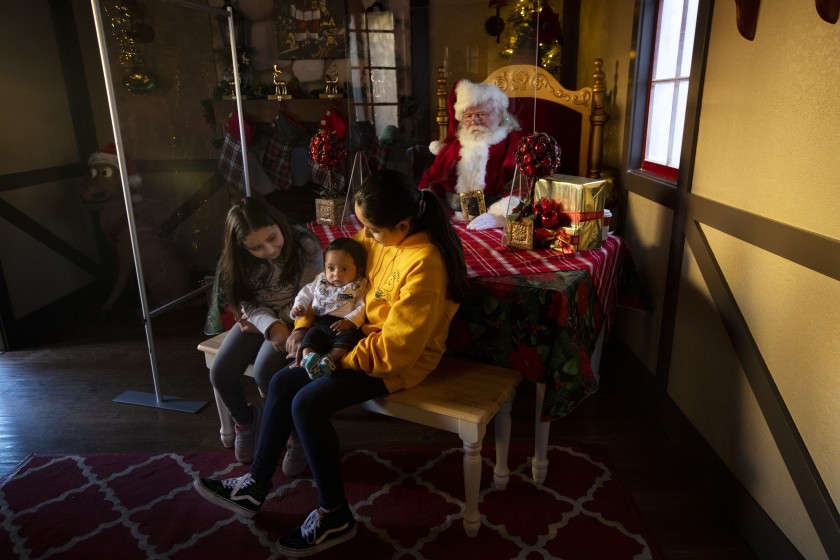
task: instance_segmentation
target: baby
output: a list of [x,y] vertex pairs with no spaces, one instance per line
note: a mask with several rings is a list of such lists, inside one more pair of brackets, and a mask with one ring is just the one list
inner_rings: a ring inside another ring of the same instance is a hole
[[337,368],[336,364],[364,337],[359,328],[364,320],[364,292],[368,282],[364,277],[367,257],[363,246],[351,238],[339,238],[331,242],[324,251],[324,271],[319,274],[314,281],[302,288],[295,299],[290,314],[293,321],[302,318],[311,307],[316,318],[301,342],[302,354],[301,364],[313,380],[323,375],[329,375]]

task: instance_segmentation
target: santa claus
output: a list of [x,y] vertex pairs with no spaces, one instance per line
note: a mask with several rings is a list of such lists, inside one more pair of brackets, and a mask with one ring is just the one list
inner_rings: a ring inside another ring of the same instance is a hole
[[483,192],[485,201],[489,206],[507,193],[516,168],[516,149],[523,134],[516,119],[508,110],[509,99],[497,86],[490,84],[479,84],[460,79],[454,85],[448,99],[449,125],[449,135],[443,142],[435,141],[430,144],[430,150],[435,156],[433,163],[422,175],[418,185],[420,189],[429,189],[441,198],[447,206],[455,210],[461,210],[460,194],[477,190]]

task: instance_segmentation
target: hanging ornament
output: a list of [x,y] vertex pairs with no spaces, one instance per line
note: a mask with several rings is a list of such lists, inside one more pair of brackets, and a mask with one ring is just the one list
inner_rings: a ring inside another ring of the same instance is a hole
[[133,93],[146,93],[154,89],[157,85],[155,76],[142,67],[138,67],[130,70],[128,74],[124,77],[123,83],[127,89]]
[[145,67],[137,45],[141,43],[149,42],[154,39],[154,30],[150,25],[139,22],[137,16],[140,12],[136,3],[131,0],[125,0],[112,5],[107,2],[102,3],[103,10],[111,25],[111,33],[119,49],[118,53],[120,65],[128,69],[123,81],[124,86],[132,93],[147,93],[156,87],[157,81],[154,75]]

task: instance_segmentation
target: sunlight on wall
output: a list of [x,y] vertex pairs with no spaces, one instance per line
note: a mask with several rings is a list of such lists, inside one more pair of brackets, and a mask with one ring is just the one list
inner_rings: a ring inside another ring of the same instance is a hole
[[[840,162],[829,146],[836,146],[840,138],[836,124],[840,118],[835,92],[840,84],[840,71],[835,58],[840,39],[837,29],[821,20],[811,6],[803,3],[785,7],[770,4],[762,7],[755,42],[745,41],[736,31],[734,5],[716,5],[701,115],[693,193],[775,220],[830,237],[840,238],[840,223],[835,216],[840,203],[840,190],[830,187],[840,172]],[[771,373],[835,502],[840,501],[840,461],[837,443],[840,431],[833,419],[839,415],[840,388],[835,376],[840,367],[840,324],[835,320],[840,309],[840,287],[836,281],[705,227],[714,252]],[[807,559],[826,557],[797,496],[790,496],[791,480],[786,472],[776,473],[766,449],[739,444],[738,430],[715,437],[714,429],[700,429],[722,456],[735,445],[741,449],[728,459],[737,476]],[[681,407],[689,409],[708,394],[685,390],[700,373],[675,349],[674,362],[688,368],[670,380]],[[721,415],[717,421],[750,433],[763,431],[764,420],[757,410]],[[696,308],[681,311],[694,320]]]

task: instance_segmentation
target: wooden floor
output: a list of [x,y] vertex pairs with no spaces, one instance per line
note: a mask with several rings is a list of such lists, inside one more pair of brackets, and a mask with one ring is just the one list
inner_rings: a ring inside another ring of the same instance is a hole
[[[219,425],[203,357],[195,348],[203,338],[203,307],[167,313],[151,321],[162,394],[209,403],[196,414],[112,402],[126,390],[155,393],[145,331],[131,304],[121,306],[105,323],[82,305],[71,313],[75,320],[63,320],[52,326],[49,337],[42,336],[25,348],[0,354],[0,480],[30,453],[92,453],[96,452],[220,450]],[[610,344],[604,355],[601,389],[570,416],[551,425],[551,440],[572,439],[598,445],[609,454],[619,479],[632,496],[665,557],[678,560],[709,559],[720,560],[757,558],[726,520],[726,516],[685,459],[669,441],[649,412],[643,387],[644,375],[628,364],[632,363],[618,345]],[[337,424],[344,447],[380,447],[411,442],[417,445],[456,446],[460,443],[455,435],[352,409],[339,414]],[[525,382],[519,389],[513,408],[513,441],[533,441],[534,389]],[[247,385],[257,399],[252,382]]]

